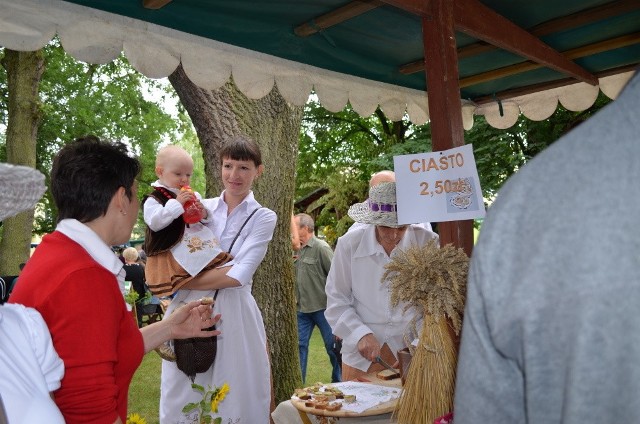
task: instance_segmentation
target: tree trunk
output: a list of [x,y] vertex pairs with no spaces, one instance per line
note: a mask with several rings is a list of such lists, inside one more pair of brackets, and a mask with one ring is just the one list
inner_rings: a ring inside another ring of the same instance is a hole
[[221,171],[217,153],[225,140],[235,134],[243,134],[255,140],[261,148],[265,171],[254,184],[255,197],[263,205],[275,211],[278,217],[278,223],[266,257],[254,276],[253,292],[264,318],[271,356],[275,401],[280,402],[289,399],[294,389],[302,383],[298,354],[298,345],[293,266],[291,258],[290,224],[295,186],[295,174],[299,132],[304,108],[288,105],[275,88],[270,94],[259,100],[250,100],[239,91],[231,81],[216,91],[205,90],[193,85],[180,66],[169,78],[193,122],[203,151],[207,184],[207,197],[213,197],[222,191]]
[[[21,52],[5,49],[5,53],[1,62],[7,73],[8,93],[8,120],[6,134],[7,161],[12,164],[23,165],[35,168],[36,164],[36,138],[40,116],[40,105],[38,96],[40,79],[44,70],[44,59],[42,50],[31,52]],[[2,238],[0,242],[0,275],[17,275],[19,271],[19,263],[26,262],[29,257],[33,223],[34,211],[29,210],[3,221]]]

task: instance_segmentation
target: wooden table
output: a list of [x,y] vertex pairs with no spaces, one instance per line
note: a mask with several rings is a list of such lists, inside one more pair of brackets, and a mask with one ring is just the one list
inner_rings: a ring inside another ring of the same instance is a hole
[[[322,417],[335,417],[340,418],[340,424],[387,424],[391,422],[391,415],[397,403],[396,399],[369,409],[360,413],[342,410],[336,411],[328,411],[305,407],[303,401],[294,400],[290,400],[280,403],[272,415],[275,424],[312,424],[324,422]],[[400,379],[386,380],[382,380],[376,377],[375,374],[370,374],[365,377],[370,383],[380,385],[392,387],[401,387]]]

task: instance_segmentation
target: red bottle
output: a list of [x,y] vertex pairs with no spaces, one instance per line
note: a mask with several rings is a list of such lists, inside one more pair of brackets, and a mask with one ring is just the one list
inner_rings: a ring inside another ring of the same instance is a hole
[[[194,200],[188,200],[183,206],[185,210],[183,214],[183,220],[188,224],[193,224],[198,222],[203,219],[203,215],[201,211],[197,206]],[[193,193],[193,190],[188,186],[186,185],[180,188],[181,191],[188,191]]]

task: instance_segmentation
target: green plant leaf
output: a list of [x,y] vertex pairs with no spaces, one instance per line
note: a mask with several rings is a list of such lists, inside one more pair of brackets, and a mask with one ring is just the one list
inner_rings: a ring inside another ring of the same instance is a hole
[[194,383],[191,385],[193,389],[197,390],[199,392],[204,394],[205,391],[203,386]]
[[189,403],[185,405],[182,410],[183,413],[187,413],[195,409],[199,408],[199,403]]

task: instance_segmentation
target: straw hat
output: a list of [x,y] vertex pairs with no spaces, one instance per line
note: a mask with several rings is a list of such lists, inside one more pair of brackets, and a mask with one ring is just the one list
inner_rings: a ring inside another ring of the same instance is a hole
[[360,223],[378,225],[396,228],[404,226],[398,224],[397,215],[396,184],[393,182],[384,182],[370,188],[369,193],[369,198],[364,202],[355,204],[350,207],[347,214],[355,221]]
[[0,186],[2,190],[0,197],[0,222],[8,218],[33,207],[37,202],[45,191],[46,187],[44,183],[44,175],[35,169],[30,167],[0,163]]

